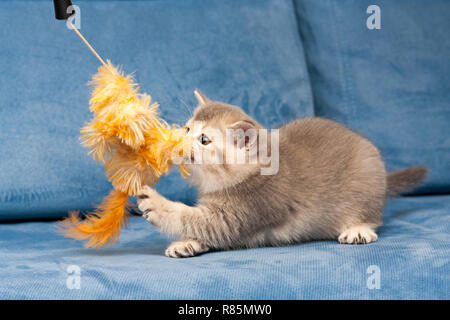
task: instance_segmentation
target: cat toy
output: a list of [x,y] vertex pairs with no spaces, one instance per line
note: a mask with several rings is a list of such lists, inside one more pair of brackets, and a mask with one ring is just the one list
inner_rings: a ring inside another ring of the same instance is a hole
[[[89,153],[98,161],[104,163],[106,175],[114,188],[93,213],[87,214],[83,221],[77,212],[71,212],[68,217],[60,223],[60,230],[65,236],[79,240],[87,240],[85,247],[99,247],[117,241],[122,227],[126,225],[129,214],[128,197],[138,195],[142,186],[147,184],[154,185],[163,174],[167,174],[177,157],[180,157],[187,142],[185,129],[175,126],[171,126],[158,116],[158,103],[152,101],[150,96],[139,92],[139,88],[130,75],[126,76],[108,60],[105,62],[78,30],[74,27],[69,18],[74,14],[70,0],[54,0],[55,14],[57,20],[65,20],[102,64],[90,83],[93,87],[90,103],[90,108],[94,118],[81,129],[82,144],[90,149]],[[182,175],[186,176],[188,171],[181,161],[179,167]]]

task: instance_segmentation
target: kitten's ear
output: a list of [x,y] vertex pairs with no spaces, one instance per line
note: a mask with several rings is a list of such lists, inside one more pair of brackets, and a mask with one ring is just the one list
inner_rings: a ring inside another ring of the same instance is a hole
[[197,89],[194,91],[195,96],[198,101],[199,105],[206,105],[209,101],[207,97]]
[[250,121],[244,120],[235,123],[228,127],[231,131],[232,136],[237,147],[240,148],[246,147],[248,149],[254,146],[257,141],[258,134],[256,129],[255,124]]

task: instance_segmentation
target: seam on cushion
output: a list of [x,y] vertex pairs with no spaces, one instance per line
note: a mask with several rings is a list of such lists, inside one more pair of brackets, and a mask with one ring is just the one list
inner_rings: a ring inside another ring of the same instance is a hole
[[[83,214],[94,209],[97,204],[92,198],[92,188],[86,189],[87,188],[80,189],[74,188],[63,191],[59,190],[50,190],[46,187],[40,187],[35,191],[31,191],[28,189],[18,189],[0,192],[0,223],[33,221],[42,219],[47,220],[58,220],[61,218],[66,217],[69,211],[79,211]],[[75,208],[69,207],[64,207],[64,205],[60,205],[56,208],[46,210],[47,214],[44,215],[40,214],[35,215],[25,214],[23,212],[35,209],[37,205],[40,213],[42,209],[39,204],[46,203],[56,198],[63,198],[68,195],[69,195],[74,199],[82,200],[85,204]],[[4,209],[1,205],[11,204],[10,203],[18,204],[18,208],[14,209]],[[85,203],[87,199],[89,203]]]
[[352,84],[351,77],[346,71],[348,69],[346,65],[345,58],[343,57],[342,50],[343,47],[341,38],[338,30],[339,26],[337,22],[336,1],[330,0],[328,2],[330,15],[332,15],[333,27],[333,35],[336,48],[336,55],[338,58],[340,74],[341,89],[342,89],[343,104],[342,108],[346,111],[345,117],[346,125],[350,125],[352,116],[354,119],[354,101],[353,96],[351,93]]
[[303,53],[303,64],[305,68],[305,70],[306,80],[309,85],[309,96],[312,104],[313,112],[313,116],[316,116],[316,109],[314,96],[312,86],[313,85],[311,79],[309,66],[307,57],[307,53],[304,46],[304,41],[300,28],[299,18],[297,10],[297,6],[295,2],[295,0],[291,0],[291,5],[294,17],[295,22],[297,27],[297,32],[302,53]]
[[17,189],[0,192],[0,203],[9,203],[13,202],[18,203],[22,203],[30,201],[39,201],[51,199],[56,197],[56,192],[50,191],[44,187],[39,187],[34,190],[26,192],[24,189],[20,190]]
[[74,188],[71,190],[61,191],[63,190],[51,190],[46,187],[39,187],[31,191],[23,189],[18,189],[0,192],[0,203],[9,203],[13,202],[18,203],[22,203],[30,201],[44,201],[65,195],[70,194],[76,197],[84,197],[90,194],[89,190],[82,189],[82,190]]

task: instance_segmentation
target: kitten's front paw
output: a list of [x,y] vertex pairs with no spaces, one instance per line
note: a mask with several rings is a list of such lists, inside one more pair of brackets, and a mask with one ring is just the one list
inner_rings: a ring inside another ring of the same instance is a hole
[[183,240],[174,242],[167,248],[165,252],[166,256],[174,258],[182,258],[195,256],[201,253],[208,251],[208,247],[196,240]]
[[137,204],[139,209],[143,214],[144,215],[151,211],[155,208],[154,204],[156,196],[159,196],[156,191],[147,186],[143,186],[141,190],[141,192],[138,196]]
[[142,212],[144,218],[156,226],[159,225],[157,221],[160,215],[167,213],[170,209],[168,207],[168,201],[156,191],[148,186],[144,186],[141,191],[141,193],[138,197],[138,201],[137,202],[139,210]]

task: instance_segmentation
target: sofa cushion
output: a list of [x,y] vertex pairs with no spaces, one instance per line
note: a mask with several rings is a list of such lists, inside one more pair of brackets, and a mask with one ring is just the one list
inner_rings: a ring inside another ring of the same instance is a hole
[[[194,89],[198,88],[211,98],[239,105],[266,126],[274,126],[294,118],[313,115],[311,92],[293,5],[290,1],[266,0],[199,1],[191,0],[161,1],[89,1],[74,1],[81,8],[81,31],[104,59],[109,58],[113,63],[122,65],[127,73],[134,72],[143,92],[147,92],[161,104],[162,116],[170,123],[184,124],[195,106]],[[64,22],[55,20],[52,1],[0,1],[0,20],[2,24],[2,44],[0,48],[0,152],[0,219],[14,219],[56,217],[75,209],[88,210],[110,191],[111,185],[106,181],[102,165],[95,163],[79,143],[79,130],[91,117],[88,104],[91,90],[85,85],[97,70],[99,63],[72,30],[67,29]],[[170,198],[192,203],[196,193],[175,173],[163,179],[158,186],[159,191]]]
[[[171,242],[141,217],[133,218],[116,245],[99,249],[84,249],[79,242],[63,238],[55,233],[55,223],[36,223],[0,224],[0,267],[2,271],[0,279],[0,296],[4,299],[212,299],[450,299],[450,196],[423,196],[392,200],[387,207],[383,226],[379,230],[379,238],[377,242],[366,245],[343,245],[335,241],[321,241],[276,248],[266,248],[207,253],[193,258],[177,259],[164,257],[164,249]],[[73,272],[79,270],[80,289],[69,289],[76,283]]]
[[[450,2],[445,0],[419,0],[381,1],[355,0],[335,1],[295,0],[299,23],[299,28],[304,44],[317,115],[337,120],[370,138],[380,148],[390,170],[421,164],[432,169],[428,181],[418,192],[423,193],[450,192],[450,38],[447,33],[450,28]],[[368,30],[365,20],[371,15],[366,13],[367,8],[374,3],[381,9],[381,29]]]

